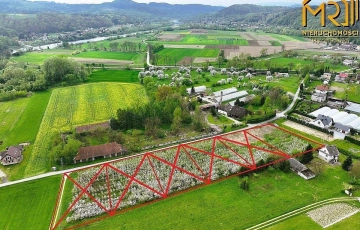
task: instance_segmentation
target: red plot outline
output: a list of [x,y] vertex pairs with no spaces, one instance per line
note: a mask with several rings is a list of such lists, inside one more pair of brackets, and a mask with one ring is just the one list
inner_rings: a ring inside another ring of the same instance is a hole
[[[71,210],[85,194],[106,213],[97,218],[91,218],[91,220],[83,222],[68,229],[73,229],[90,224],[115,215],[167,198],[167,197],[177,195],[197,188],[212,183],[213,164],[215,158],[236,164],[249,170],[244,171],[216,180],[218,181],[241,174],[247,173],[288,159],[294,157],[322,148],[324,145],[272,124],[262,125],[243,130],[236,131],[217,136],[211,137],[154,151],[127,157],[111,161],[95,166],[91,166],[81,169],[75,169],[64,174],[61,182],[49,229],[52,230],[57,229],[64,220]],[[283,152],[264,140],[248,132],[251,130],[264,128],[262,127],[271,127],[312,143],[317,147],[294,155],[290,155]],[[120,210],[118,209],[129,189],[133,183],[137,184],[159,196],[161,198]],[[192,187],[169,195],[175,171],[185,174],[196,179],[202,183],[201,185]],[[57,220],[59,208],[61,204],[61,195],[65,187],[66,179],[67,179],[80,189],[80,193],[61,216]],[[88,190],[102,172],[105,172],[105,183],[108,195],[109,210],[103,204],[90,194]],[[120,193],[119,197],[113,197],[111,191],[111,179],[109,176],[109,169],[128,179],[126,186]],[[153,174],[159,186],[160,191],[147,184],[146,181],[142,181],[136,178],[145,160],[149,163],[151,170],[149,173]],[[75,179],[70,176],[72,173],[86,170],[95,167],[100,168],[83,188]],[[253,148],[282,158],[276,160],[265,165],[257,166],[252,152]],[[141,158],[135,170],[131,175],[121,170],[112,164],[122,161],[126,161],[136,157]],[[178,161],[181,151],[189,158],[201,175],[201,177],[185,169],[178,165]],[[199,165],[188,150],[195,151],[196,153],[203,154],[210,156],[209,169],[207,174]],[[222,145],[245,162],[241,162],[225,158],[216,153],[216,149],[217,145]],[[157,164],[164,164],[168,167],[170,172],[163,185],[156,170],[155,159]],[[226,143],[248,148],[248,153],[251,158],[250,162],[244,158]],[[155,154],[158,152],[173,149],[175,154],[172,162]],[[193,146],[193,144],[211,141],[212,146],[211,151],[203,150]],[[245,138],[246,142],[231,140],[228,134],[235,135],[241,135]],[[269,149],[260,147],[252,144],[249,140],[250,137],[269,147]],[[113,205],[112,201],[118,199],[116,205]]]

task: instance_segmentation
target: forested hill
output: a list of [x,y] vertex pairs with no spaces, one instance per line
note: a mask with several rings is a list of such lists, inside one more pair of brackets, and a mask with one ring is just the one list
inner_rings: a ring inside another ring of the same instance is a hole
[[115,0],[111,2],[99,4],[65,4],[50,2],[34,2],[23,0],[0,0],[0,13],[39,13],[47,11],[47,12],[70,13],[79,13],[83,14],[94,13],[120,13],[125,11],[130,12],[148,14],[158,17],[177,18],[181,18],[197,16],[203,14],[217,12],[225,7],[220,7],[196,4],[180,5],[179,4],[173,5],[165,3],[153,3],[147,4],[141,3],[137,3],[131,0]]
[[[296,30],[304,29],[302,26],[302,7],[292,7],[270,6],[263,6],[248,4],[243,4],[241,5],[233,5],[225,9],[221,10],[211,17],[209,17],[210,20],[214,20],[238,22],[245,23],[256,23],[274,26],[281,26],[290,27]],[[324,29],[320,25],[320,14],[316,18],[308,12],[308,29]],[[342,14],[339,16],[338,23],[344,22],[344,18],[345,12],[343,4],[340,4]],[[326,15],[335,14],[335,7],[329,5],[326,10]],[[327,28],[336,29],[335,25],[334,27],[327,19]],[[352,29],[356,30],[360,29],[360,21]]]

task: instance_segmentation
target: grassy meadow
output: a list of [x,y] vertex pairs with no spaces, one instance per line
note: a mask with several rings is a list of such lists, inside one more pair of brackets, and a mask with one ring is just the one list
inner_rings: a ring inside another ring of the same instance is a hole
[[360,85],[356,84],[349,83],[349,84],[346,83],[332,82],[331,85],[336,91],[335,95],[333,95],[337,98],[342,99],[346,99],[346,95],[348,95],[348,100],[355,102],[360,103]]
[[25,142],[29,142],[32,144],[24,150],[24,158],[21,164],[9,166],[4,166],[0,165],[0,169],[7,175],[9,180],[15,180],[23,178],[25,168],[29,160],[29,156],[31,153],[33,144],[34,144],[45,110],[51,95],[51,91],[45,91],[47,92],[34,93],[31,97],[0,103],[0,140],[4,142],[0,147],[0,149],[5,149],[6,146],[15,145]]
[[134,70],[96,70],[98,71],[93,71],[91,75],[89,77],[86,82],[90,83],[101,82],[113,82],[134,83],[140,83],[138,77],[138,75],[140,71]]
[[29,159],[29,164],[26,165],[25,173],[25,177],[30,176],[50,170],[50,157],[49,152],[53,135],[58,135],[62,132],[70,131],[79,125],[99,122],[107,120],[114,115],[119,108],[125,108],[144,105],[148,100],[146,93],[143,87],[139,85],[129,84],[99,83],[95,83],[77,86],[54,89],[51,96],[50,101],[47,107]]
[[57,56],[65,57],[69,57],[73,51],[71,50],[64,50],[60,49],[58,50],[45,50],[40,52],[40,51],[27,52],[23,54],[20,56],[15,56],[11,58],[11,60],[23,62],[28,63],[37,64],[41,65],[46,59]]
[[191,49],[171,48],[166,48],[156,53],[159,57],[158,65],[172,65],[176,64],[186,57],[192,57],[194,60],[196,57],[211,58],[216,58],[218,55],[220,50],[218,49]]
[[50,224],[51,219],[56,200],[61,178],[61,176],[55,176],[14,185],[6,187],[0,188],[0,202],[1,200],[0,211],[1,215],[0,220],[0,229],[48,229]]
[[135,64],[142,64],[144,61],[145,55],[144,53],[142,54],[130,52],[124,52],[106,51],[86,51],[88,52],[83,52],[72,57],[79,58],[89,58],[104,59],[123,60],[134,61]]
[[239,179],[236,177],[218,182],[183,194],[171,197],[124,213],[87,226],[81,229],[113,229],[120,225],[122,229],[170,229],[176,226],[182,229],[242,229],[249,227],[290,211],[321,200],[333,197],[338,197],[342,196],[341,190],[345,188],[342,182],[346,182],[349,178],[348,174],[339,167],[327,167],[325,172],[310,181],[305,180],[292,172],[284,173],[276,170],[263,172],[250,177],[250,191],[246,192],[239,188]]

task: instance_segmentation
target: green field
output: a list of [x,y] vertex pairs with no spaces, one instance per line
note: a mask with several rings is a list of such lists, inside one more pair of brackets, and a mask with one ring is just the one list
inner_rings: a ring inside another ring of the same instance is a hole
[[349,84],[336,82],[332,82],[331,85],[332,87],[336,87],[336,92],[334,96],[337,98],[342,99],[346,99],[346,95],[348,95],[348,100],[351,101],[355,102],[360,103],[360,85],[356,84]]
[[158,43],[174,44],[193,45],[229,45],[246,46],[248,45],[248,41],[235,33],[209,33],[207,34],[182,34],[182,37],[180,41],[165,40],[163,41],[160,40],[156,42]]
[[[347,67],[343,65],[340,64],[336,65],[333,64],[328,61],[323,63],[321,62],[314,62],[310,60],[305,60],[298,58],[291,58],[279,57],[275,57],[277,58],[273,58],[269,59],[270,63],[271,63],[271,67],[289,67],[289,63],[293,63],[292,71],[293,70],[295,70],[298,64],[302,66],[308,65],[312,66],[315,65],[315,67],[320,65],[323,64],[325,65],[323,66],[329,66],[331,70],[338,71],[346,70],[350,67]],[[264,60],[262,60],[261,63],[261,68],[265,69],[267,68]]]
[[273,87],[278,86],[282,87],[286,92],[290,92],[295,94],[297,90],[299,87],[301,80],[301,78],[293,76],[294,77],[284,78],[283,78],[277,81],[278,80],[276,80],[269,82],[263,83],[265,84]]
[[126,108],[134,106],[141,106],[148,102],[146,92],[142,86],[133,84],[94,83],[71,87],[54,89],[51,96],[50,101],[46,110],[30,156],[29,162],[26,166],[25,173],[26,177],[36,174],[42,173],[50,170],[51,155],[49,155],[52,137],[66,131],[72,131],[76,126],[84,124],[94,123],[107,120],[114,115],[119,108]]
[[38,130],[49,100],[51,95],[50,91],[40,93],[36,93],[29,98],[15,100],[13,101],[0,103],[0,138],[4,143],[0,147],[0,149],[5,149],[6,146],[15,145],[25,142],[29,142],[32,144],[24,150],[24,158],[21,164],[9,166],[4,166],[0,165],[0,169],[8,176],[8,179],[13,180],[21,179],[23,177],[24,171],[29,159],[29,154],[31,153],[32,145],[35,141]]
[[141,64],[144,62],[145,54],[134,53],[128,52],[121,52],[103,51],[90,51],[86,52],[83,52],[72,57],[79,58],[91,58],[104,59],[123,60],[134,61],[135,64]]
[[86,82],[90,83],[99,82],[113,82],[134,83],[139,83],[138,75],[140,71],[132,70],[99,70],[92,72],[92,73],[89,77]]
[[50,224],[52,214],[55,204],[61,178],[59,175],[47,178],[9,186],[8,187],[0,188],[0,202],[1,200],[0,211],[1,215],[0,220],[0,229],[48,229]]
[[41,64],[47,59],[51,57],[58,56],[66,57],[71,56],[71,50],[45,50],[47,51],[38,52],[40,51],[27,52],[20,56],[15,56],[11,58],[12,60],[17,61],[21,61],[26,63]]
[[159,57],[158,65],[172,65],[176,64],[181,61],[184,57],[191,57],[194,59],[197,57],[211,58],[215,58],[219,55],[219,50],[217,49],[190,49],[170,48],[166,48],[156,53]]
[[328,167],[324,173],[309,181],[305,180],[291,172],[285,174],[278,171],[266,171],[250,178],[250,192],[245,192],[239,188],[239,178],[233,178],[212,184],[208,186],[150,204],[104,220],[85,227],[82,229],[113,229],[120,225],[122,229],[171,229],[175,227],[183,229],[242,229],[249,227],[290,211],[321,200],[333,197],[338,197],[342,195],[341,190],[345,188],[342,183],[348,180],[349,176],[339,167]]
[[[266,229],[272,230],[276,230],[297,229],[306,229],[319,230],[323,229],[322,227],[315,222],[309,217],[305,214],[303,214],[291,218],[268,228]],[[360,229],[360,213],[358,213],[354,215],[333,225],[326,228],[326,229],[333,230],[341,229],[342,230],[347,230]]]

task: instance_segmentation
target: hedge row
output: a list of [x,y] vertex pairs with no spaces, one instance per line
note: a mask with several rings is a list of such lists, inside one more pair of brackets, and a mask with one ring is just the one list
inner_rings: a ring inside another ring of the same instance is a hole
[[349,151],[345,149],[341,148],[338,147],[339,152],[347,156],[350,156],[354,159],[360,160],[360,156],[355,155]]
[[268,113],[264,115],[258,116],[254,116],[250,117],[247,121],[249,123],[257,123],[269,120],[270,119],[275,117],[276,115],[276,111],[275,111]]
[[345,136],[345,140],[346,140],[354,144],[359,145],[360,145],[360,141],[350,137],[349,136]]

